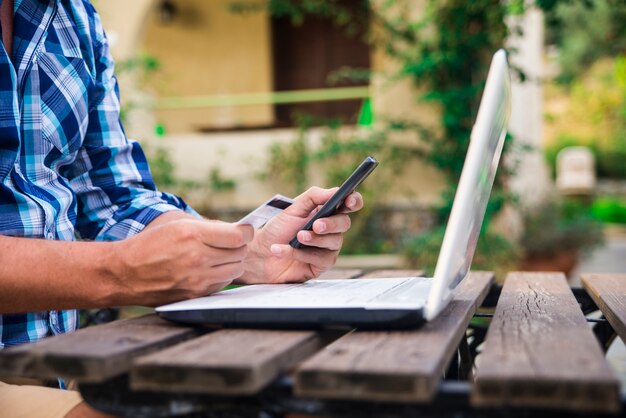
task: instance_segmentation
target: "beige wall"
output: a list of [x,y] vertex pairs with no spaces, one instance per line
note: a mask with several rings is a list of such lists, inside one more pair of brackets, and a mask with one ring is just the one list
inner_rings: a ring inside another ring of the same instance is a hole
[[133,57],[137,51],[137,46],[143,34],[146,17],[152,7],[156,5],[156,0],[101,0],[93,2],[101,17],[111,45],[113,54],[117,60],[123,60]]
[[[159,1],[153,0],[105,0],[96,4],[105,25],[116,60],[124,60],[145,52],[155,57],[160,65],[159,71],[148,79],[144,88],[153,94],[153,98],[168,97],[184,97],[223,94],[251,93],[272,91],[271,45],[269,20],[266,13],[234,14],[227,9],[232,0],[180,0],[172,2],[176,7],[176,15],[170,24],[160,22],[158,10]],[[164,124],[168,132],[175,133],[200,131],[207,128],[226,128],[270,125],[274,121],[273,105],[256,105],[234,107],[175,109],[158,109],[153,112],[157,122]],[[122,87],[130,91],[135,80],[126,76],[121,81]]]
[[[148,16],[142,45],[146,52],[156,57],[161,65],[161,69],[148,85],[159,97],[192,96],[263,92],[272,91],[272,78],[269,19],[266,13],[235,14],[227,9],[232,0],[183,0],[174,2],[178,10],[171,24],[162,24],[156,9]],[[165,124],[167,131],[172,133],[198,131],[208,128],[223,128],[267,125],[273,122],[273,107],[269,105],[248,106],[170,110],[159,110],[155,112],[157,119]]]

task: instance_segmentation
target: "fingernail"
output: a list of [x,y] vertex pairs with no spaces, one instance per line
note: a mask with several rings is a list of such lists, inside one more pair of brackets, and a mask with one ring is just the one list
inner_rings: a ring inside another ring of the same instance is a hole
[[300,235],[301,235],[300,237],[302,241],[307,241],[307,242],[312,240],[312,236],[310,232],[307,231],[303,231]]
[[356,205],[356,198],[352,197],[348,198],[347,206],[352,207]]
[[280,246],[276,245],[272,245],[270,248],[270,250],[273,254],[278,255],[280,255],[282,252],[282,248]]
[[327,227],[325,223],[323,222],[318,222],[317,227],[317,231],[319,232],[323,232],[325,231]]

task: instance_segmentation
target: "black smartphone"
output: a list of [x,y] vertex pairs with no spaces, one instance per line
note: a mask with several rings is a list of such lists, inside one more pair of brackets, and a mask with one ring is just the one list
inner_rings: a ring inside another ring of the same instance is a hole
[[[367,177],[379,164],[375,158],[368,156],[356,169],[342,185],[337,191],[300,230],[312,230],[313,224],[317,219],[330,216],[336,213],[340,208],[345,200]],[[298,241],[297,236],[290,241],[291,248],[302,248],[307,246]]]

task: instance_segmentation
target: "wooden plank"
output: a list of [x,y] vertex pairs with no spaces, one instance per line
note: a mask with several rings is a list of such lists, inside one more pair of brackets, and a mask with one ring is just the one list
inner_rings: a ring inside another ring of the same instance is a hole
[[453,300],[436,319],[417,330],[382,332],[354,332],[339,339],[301,365],[296,372],[295,390],[298,396],[400,402],[428,401],[434,396],[442,374],[445,370],[465,333],[466,328],[472,316],[486,295],[493,280],[493,273],[473,272],[456,288]]
[[472,403],[481,406],[500,406],[556,408],[571,410],[614,412],[619,409],[619,385],[608,364],[567,283],[564,275],[560,273],[512,273],[507,276],[486,340],[483,353],[478,357],[476,378],[472,393]]
[[626,342],[626,274],[582,274],[581,278],[584,288],[591,297],[602,312],[621,339]]
[[0,375],[43,378],[54,378],[59,377],[74,378],[87,382],[99,382],[123,373],[129,370],[133,358],[189,338],[198,334],[192,328],[179,326],[151,314],[141,317],[117,321],[102,325],[85,328],[72,333],[51,337],[32,344],[27,344],[5,349],[0,352]]
[[316,351],[321,345],[321,339],[318,333],[307,331],[242,330],[231,330],[218,331],[141,358],[137,360],[131,371],[131,388],[136,389],[167,391],[180,391],[215,394],[253,394],[263,388],[281,373],[289,369],[297,362]]
[[384,269],[382,270],[378,270],[372,271],[362,276],[362,278],[386,278],[409,277],[423,277],[425,271],[421,270],[394,270]]
[[348,279],[352,279],[360,276],[364,273],[362,269],[342,269],[336,268],[327,271],[321,274],[318,278],[320,279],[327,280]]

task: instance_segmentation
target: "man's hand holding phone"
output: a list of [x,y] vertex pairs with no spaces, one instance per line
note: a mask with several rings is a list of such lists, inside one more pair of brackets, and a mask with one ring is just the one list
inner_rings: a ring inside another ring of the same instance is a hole
[[[353,190],[373,169],[378,162],[369,156],[365,163],[369,170],[363,171],[362,165],[353,174],[340,188],[326,189],[313,187],[296,198],[293,204],[269,221],[256,235],[254,240],[250,245],[244,273],[237,283],[272,283],[301,282],[316,277],[333,266],[343,242],[343,234],[350,228],[350,219],[348,214],[360,210],[363,206],[362,196]],[[302,245],[297,249],[288,244],[295,239]]]
[[[357,168],[342,185],[331,197],[309,220],[301,229],[307,231],[313,230],[313,225],[318,219],[328,217],[338,212],[342,206],[345,206],[345,201],[378,165],[378,161],[369,155]],[[296,235],[289,243],[294,248],[302,248],[309,244],[303,244]],[[304,238],[308,235],[303,234]]]

